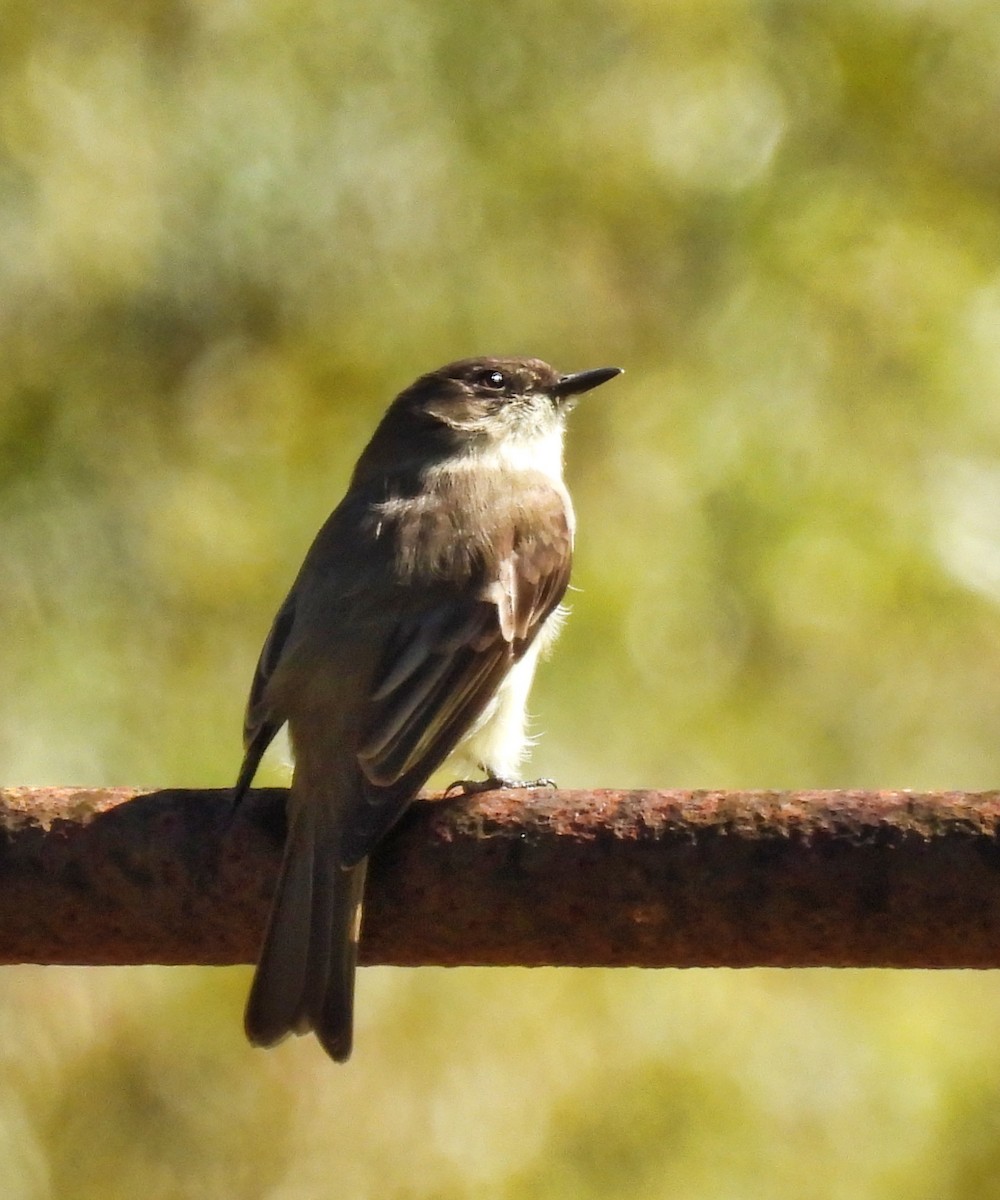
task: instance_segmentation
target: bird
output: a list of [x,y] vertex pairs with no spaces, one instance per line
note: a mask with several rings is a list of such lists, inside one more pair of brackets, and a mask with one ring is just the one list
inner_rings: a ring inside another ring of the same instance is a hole
[[562,476],[565,420],[579,397],[622,373],[616,366],[563,374],[537,358],[482,357],[458,360],[421,376],[392,401],[356,463],[345,495],[317,534],[264,642],[249,693],[244,726],[244,757],[233,795],[236,806],[244,799],[268,744],[287,723],[294,764],[287,804],[287,832],[280,872],[245,1011],[244,1028],[252,1045],[270,1047],[291,1034],[313,1033],[332,1060],[346,1062],[352,1051],[355,977],[368,856],[445,761],[486,774],[454,785],[467,792],[551,781],[521,782],[518,773],[528,745],[526,703],[539,657],[550,647],[562,623],[573,554],[575,513]]

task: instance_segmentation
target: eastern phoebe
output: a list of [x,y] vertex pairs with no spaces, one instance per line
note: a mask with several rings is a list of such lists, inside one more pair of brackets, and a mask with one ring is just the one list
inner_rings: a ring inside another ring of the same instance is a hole
[[528,743],[525,706],[536,663],[559,629],[571,565],[575,514],[561,475],[565,418],[579,396],[621,373],[613,366],[563,376],[538,359],[484,358],[459,361],[423,376],[393,401],[355,467],[346,495],[319,532],[263,646],[249,696],[244,733],[245,755],[234,799],[243,798],[267,745],[287,721],[295,763],[288,804],[288,832],[283,862],[244,1020],[250,1042],[270,1047],[288,1034],[314,1031],[330,1057],[343,1062],[351,1053],[354,981],[367,857],[433,773],[458,747],[463,763],[486,772],[487,780],[462,785],[467,791],[513,785]]

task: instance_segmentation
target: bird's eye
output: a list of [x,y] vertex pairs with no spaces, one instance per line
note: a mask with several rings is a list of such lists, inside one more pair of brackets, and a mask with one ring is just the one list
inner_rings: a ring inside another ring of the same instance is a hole
[[479,376],[478,381],[484,386],[493,389],[499,390],[505,388],[507,384],[507,379],[503,372],[496,370],[484,370]]

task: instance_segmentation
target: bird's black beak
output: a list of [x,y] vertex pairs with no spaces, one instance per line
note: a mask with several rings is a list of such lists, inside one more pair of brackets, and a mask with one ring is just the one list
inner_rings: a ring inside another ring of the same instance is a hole
[[623,373],[623,369],[616,367],[603,367],[565,375],[560,378],[551,389],[552,395],[561,398],[579,395],[593,389]]

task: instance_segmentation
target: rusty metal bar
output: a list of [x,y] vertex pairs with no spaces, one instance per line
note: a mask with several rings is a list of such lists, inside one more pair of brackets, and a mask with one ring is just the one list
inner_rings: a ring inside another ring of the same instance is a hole
[[[1000,793],[607,791],[491,793],[416,805],[373,857],[362,951],[363,962],[406,965],[517,964],[523,965],[1000,967]],[[253,960],[281,852],[284,791],[257,790],[232,818],[228,791],[0,789],[0,962],[95,964],[168,963],[228,964]]]

